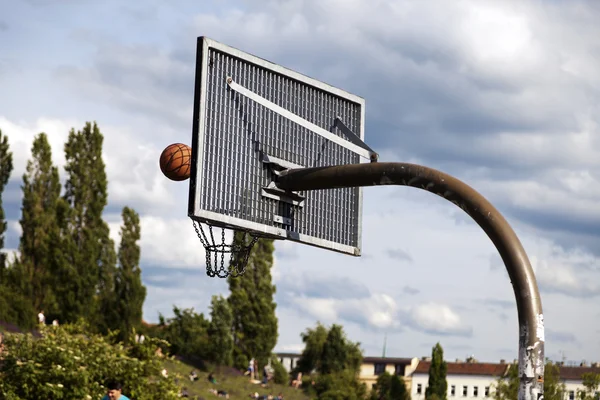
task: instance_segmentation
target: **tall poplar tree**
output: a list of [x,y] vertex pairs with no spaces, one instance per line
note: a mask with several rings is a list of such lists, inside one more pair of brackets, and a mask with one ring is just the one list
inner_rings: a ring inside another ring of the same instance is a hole
[[447,400],[447,382],[446,378],[447,372],[447,364],[444,360],[443,349],[439,342],[432,348],[432,358],[429,370],[429,374],[428,385],[425,397],[429,399],[436,397],[439,400]]
[[52,162],[52,151],[46,133],[41,133],[34,138],[32,149],[32,158],[28,161],[25,173],[23,177],[23,189],[22,211],[20,223],[22,230],[19,248],[20,255],[15,266],[15,273],[19,275],[19,280],[18,284],[22,294],[29,299],[36,310],[44,309],[47,314],[57,312],[54,305],[53,280],[53,250],[58,244],[59,235],[56,212],[61,190],[58,169]]
[[65,147],[65,152],[67,177],[64,198],[70,207],[64,217],[63,234],[65,257],[63,266],[65,279],[63,292],[61,296],[61,310],[66,321],[74,321],[81,317],[91,320],[98,319],[98,315],[90,315],[90,312],[98,310],[98,298],[109,295],[108,291],[112,291],[112,282],[116,267],[116,257],[114,243],[110,238],[108,225],[101,217],[107,202],[107,178],[102,157],[103,137],[96,123],[87,122],[81,131],[71,130]]
[[141,251],[138,243],[141,238],[141,232],[139,215],[132,209],[128,207],[124,207],[122,211],[123,224],[120,231],[121,239],[118,254],[118,267],[115,274],[114,287],[114,292],[116,303],[113,310],[117,313],[115,321],[119,322],[115,328],[119,329],[121,335],[121,339],[125,339],[132,332],[133,328],[140,328],[142,320],[142,311],[143,305],[146,295],[146,288],[142,283],[141,276],[140,261]]
[[[238,277],[229,276],[228,280],[230,292],[228,299],[233,315],[234,361],[236,367],[245,368],[249,359],[254,358],[259,362],[259,368],[267,362],[278,339],[278,321],[275,313],[276,305],[274,301],[275,287],[272,283],[271,269],[273,265],[273,257],[274,247],[273,240],[261,239],[253,246],[245,273]],[[236,233],[233,240],[242,240],[242,235]]]
[[222,366],[231,366],[233,362],[233,339],[231,329],[233,322],[233,316],[227,300],[220,296],[212,296],[211,305],[211,320],[208,329],[208,336],[211,344],[210,353],[211,361]]
[[2,134],[0,129],[0,282],[3,275],[6,264],[6,254],[2,251],[4,248],[5,233],[7,229],[7,223],[2,203],[2,195],[11,175],[13,168],[12,152],[10,152],[8,137]]

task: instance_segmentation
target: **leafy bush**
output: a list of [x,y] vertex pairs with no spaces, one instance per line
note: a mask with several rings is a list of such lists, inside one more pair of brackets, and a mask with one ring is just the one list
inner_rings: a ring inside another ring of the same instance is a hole
[[273,379],[276,384],[287,385],[290,379],[289,375],[285,368],[281,363],[277,357],[272,357],[271,363],[273,370]]
[[[70,326],[52,327],[42,328],[42,338],[35,338],[29,334],[5,334],[5,350],[0,361],[0,397],[7,399],[70,399],[100,399],[106,391],[102,384],[110,379],[119,380],[124,386],[124,393],[129,397],[141,400],[164,399],[176,399],[179,391],[172,378],[165,378],[160,375],[162,368],[162,360],[153,354],[162,341],[147,337],[143,344],[136,344],[129,346],[111,343],[111,337],[106,338],[101,336],[86,334],[83,328]],[[133,358],[133,354],[143,357],[141,359]]]
[[356,400],[365,398],[367,393],[365,384],[359,381],[356,373],[348,370],[330,374],[317,376],[314,385],[304,387],[305,393],[310,394],[315,393],[317,398],[324,400]]

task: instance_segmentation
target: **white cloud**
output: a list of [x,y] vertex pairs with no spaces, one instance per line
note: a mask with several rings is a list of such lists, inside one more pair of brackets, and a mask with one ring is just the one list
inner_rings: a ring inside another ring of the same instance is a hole
[[[142,215],[142,254],[149,289],[145,312],[151,320],[158,309],[168,314],[173,303],[205,310],[211,295],[226,286],[204,277],[204,253],[186,216],[188,185],[166,181],[157,166],[159,152],[170,142],[188,142],[192,100],[195,37],[203,34],[367,97],[367,142],[382,151],[382,160],[411,160],[451,171],[491,199],[515,227],[535,267],[542,293],[547,327],[565,337],[574,333],[582,347],[566,342],[564,350],[583,356],[600,352],[595,323],[569,310],[595,307],[597,289],[599,263],[597,248],[600,190],[600,142],[598,112],[600,77],[598,7],[588,4],[515,2],[375,1],[370,2],[266,1],[211,3],[209,8],[182,11],[174,8],[153,22],[152,32],[125,13],[113,13],[108,32],[90,25],[84,40],[39,41],[12,54],[22,71],[3,70],[2,84],[21,89],[0,100],[0,127],[15,145],[17,170],[12,180],[20,180],[34,135],[43,130],[50,135],[56,162],[63,166],[62,149],[69,128],[80,129],[87,118],[97,118],[105,137],[105,158],[110,186],[108,215],[112,236],[118,241],[119,209],[128,204]],[[413,189],[378,188],[366,190],[363,237],[365,258],[352,258],[288,242],[277,242],[273,275],[278,287],[281,347],[297,346],[299,332],[319,319],[345,321],[352,340],[368,343],[369,349],[379,349],[374,331],[403,332],[397,337],[399,356],[414,356],[424,341],[448,343],[448,357],[462,356],[468,327],[475,327],[467,343],[481,359],[512,358],[498,349],[516,346],[516,309],[506,308],[503,320],[475,300],[485,298],[515,302],[510,282],[501,269],[489,271],[490,253],[496,253],[488,238],[464,215],[457,221],[457,209],[442,200]],[[313,278],[302,282],[325,282],[345,291],[344,279],[364,285],[363,299],[317,296],[306,285],[288,299],[283,286],[303,273]],[[401,264],[386,255],[396,248],[408,252],[414,262]],[[420,290],[419,297],[407,296],[402,289],[407,286]],[[171,269],[150,274],[150,265]],[[56,79],[55,65],[63,65],[61,79]],[[33,23],[28,33],[43,38]],[[56,56],[32,57],[41,50]],[[64,23],[63,30],[80,29]],[[82,20],[76,13],[69,20]]]
[[419,329],[436,334],[440,334],[445,335],[450,334],[471,336],[472,332],[472,328],[464,323],[456,312],[446,305],[430,302],[423,304],[417,305],[409,312],[412,323]]

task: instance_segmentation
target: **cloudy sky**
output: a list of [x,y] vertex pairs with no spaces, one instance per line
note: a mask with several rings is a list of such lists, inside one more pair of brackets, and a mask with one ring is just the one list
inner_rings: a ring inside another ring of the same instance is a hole
[[[121,207],[131,205],[142,215],[142,268],[148,292],[143,318],[156,322],[159,312],[170,316],[173,304],[206,312],[211,294],[228,294],[225,282],[205,277],[202,250],[187,216],[187,183],[167,182],[158,169],[158,156],[166,144],[191,141],[196,37],[204,35],[363,96],[367,103],[366,142],[381,153],[381,160],[418,162],[454,174],[480,191],[503,213],[520,236],[535,269],[542,296],[547,332],[546,355],[554,359],[600,361],[600,24],[600,6],[590,2],[535,1],[267,0],[150,0],[145,2],[44,0],[0,1],[0,128],[9,138],[16,166],[3,201],[9,218],[7,249],[18,248],[21,179],[34,135],[43,131],[49,134],[56,164],[64,165],[62,150],[69,129],[96,119],[105,136],[105,158],[110,184],[106,217],[117,241]],[[289,242],[277,242],[274,278],[278,291],[279,351],[299,351],[300,332],[318,322],[343,324],[351,339],[361,342],[366,355],[380,355],[385,333],[388,337],[388,356],[426,356],[438,340],[443,344],[448,360],[472,355],[484,360],[517,359],[517,316],[512,286],[490,239],[461,211],[444,200],[412,188],[377,187],[364,190],[363,257],[355,258]]]

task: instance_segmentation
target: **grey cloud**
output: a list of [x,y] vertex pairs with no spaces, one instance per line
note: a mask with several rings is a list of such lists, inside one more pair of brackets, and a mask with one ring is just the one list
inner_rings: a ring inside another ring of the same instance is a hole
[[420,291],[419,289],[408,286],[404,286],[402,290],[403,292],[404,293],[410,295],[415,295],[420,293]]
[[488,298],[484,299],[480,299],[475,301],[478,303],[483,304],[504,309],[515,309],[516,307],[516,302],[514,301],[503,300],[499,299]]
[[349,299],[366,298],[370,296],[370,292],[366,285],[352,280],[346,277],[316,276],[311,276],[306,273],[301,274],[285,274],[277,284],[278,289],[278,293],[294,296],[303,296],[322,299]]
[[142,277],[144,284],[162,288],[171,288],[182,287],[183,283],[195,282],[197,284],[201,282],[203,272],[200,268],[196,269],[169,267],[165,267],[142,265]]
[[402,261],[413,262],[413,259],[411,255],[407,252],[401,249],[388,249],[386,253],[390,258]]
[[563,265],[550,266],[552,267],[545,266],[542,268],[538,269],[536,276],[541,293],[552,293],[565,295],[570,297],[581,298],[588,298],[600,296],[600,283],[599,274],[595,272],[582,273],[582,271],[575,272],[572,267]]
[[[184,63],[173,57],[170,53],[151,46],[133,45],[127,46],[113,42],[101,42],[97,47],[94,65],[89,69],[80,68],[66,65],[56,69],[56,76],[76,90],[112,101],[118,106],[147,117],[157,118],[179,126],[181,130],[188,128],[192,115],[194,76],[195,63]],[[190,49],[196,43],[192,39]]]
[[570,286],[566,287],[557,282],[553,282],[543,281],[538,280],[539,287],[541,292],[550,293],[560,294],[565,295],[571,297],[584,298],[588,298],[595,297],[600,295],[600,286],[596,284],[587,282],[579,285],[575,287]]
[[546,339],[551,342],[570,343],[577,343],[577,339],[573,333],[564,331],[557,331],[550,329],[546,328],[545,333]]

